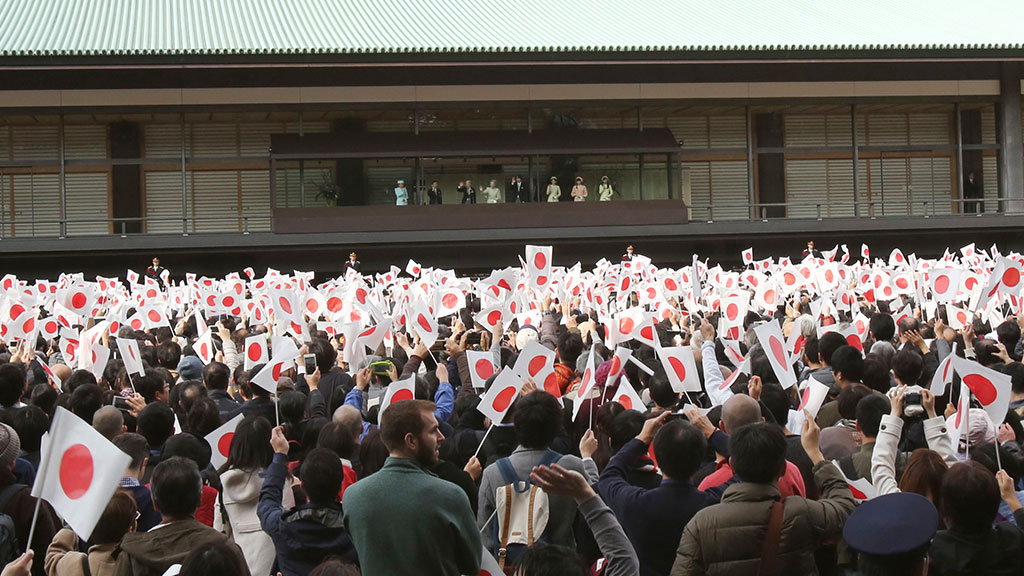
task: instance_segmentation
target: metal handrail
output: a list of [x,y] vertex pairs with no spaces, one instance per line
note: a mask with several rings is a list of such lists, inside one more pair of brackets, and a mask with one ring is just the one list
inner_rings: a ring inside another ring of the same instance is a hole
[[[63,233],[54,236],[58,238],[63,238],[68,235],[78,238],[92,236],[108,236],[116,234],[122,237],[167,234],[163,232],[132,232],[127,230],[127,225],[137,223],[146,225],[150,224],[173,223],[182,224],[181,236],[187,236],[192,233],[207,234],[240,233],[244,235],[250,234],[251,222],[272,222],[272,216],[224,215],[222,216],[185,217],[142,217],[96,218],[12,220],[0,221],[0,239],[22,237],[32,237],[37,238],[50,236],[33,234],[26,235],[8,234],[9,229],[25,226],[31,227],[34,233],[35,228],[48,225],[57,226]],[[67,234],[68,226],[102,224],[115,227],[116,232],[97,234],[93,233]],[[241,220],[242,225],[240,230],[229,230],[209,232],[194,232],[197,225],[220,222],[237,222]]]

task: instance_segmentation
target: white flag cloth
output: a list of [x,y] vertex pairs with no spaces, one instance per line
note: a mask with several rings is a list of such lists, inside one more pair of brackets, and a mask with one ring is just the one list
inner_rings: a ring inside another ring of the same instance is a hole
[[792,367],[789,355],[786,351],[781,329],[777,321],[773,320],[755,327],[755,333],[782,387],[787,389],[797,383],[797,379]]
[[284,337],[276,340],[277,344],[274,348],[271,360],[252,378],[251,382],[273,393],[277,393],[277,382],[280,377],[281,372],[288,367],[299,355],[299,349],[291,338]]
[[253,336],[248,336],[245,341],[244,369],[247,371],[259,364],[266,363],[269,359],[269,354],[266,342],[266,334],[258,334]]
[[976,362],[953,356],[953,368],[961,378],[963,384],[967,386],[988,414],[996,427],[1003,423],[1010,403],[1011,387],[1011,377],[980,365]]
[[137,374],[144,377],[144,370],[137,340],[131,339],[117,338],[116,344],[125,367],[126,371],[130,374]]
[[700,381],[692,348],[688,346],[658,348],[656,352],[675,392],[677,393],[701,391]]
[[216,429],[205,437],[206,442],[210,445],[212,453],[210,462],[215,469],[219,469],[227,460],[229,453],[232,440],[236,429],[239,424],[244,418],[244,414],[239,414]]
[[501,425],[510,407],[518,396],[524,383],[522,378],[518,377],[510,368],[505,367],[498,375],[492,383],[491,387],[481,400],[477,408],[480,412],[490,419],[493,425]]
[[812,376],[807,379],[807,384],[801,396],[801,403],[797,411],[807,410],[810,414],[812,418],[816,417],[829,391],[829,387],[821,383]]
[[620,404],[627,410],[635,410],[643,413],[647,408],[642,399],[629,381],[624,373],[620,380],[617,388],[611,399],[611,400]]
[[472,384],[475,389],[483,389],[488,378],[495,374],[496,370],[493,354],[489,351],[480,351],[466,350],[466,357],[472,380]]
[[212,339],[212,331],[208,330],[205,334],[198,338],[193,347],[193,349],[199,359],[206,365],[210,364],[214,359],[215,351]]
[[382,417],[384,412],[392,403],[407,400],[411,400],[415,398],[415,375],[412,375],[405,379],[393,382],[388,386],[382,399],[378,413],[378,423],[382,422]]
[[[596,371],[595,366],[594,353],[592,348],[588,357],[587,365],[574,398],[573,416],[571,420],[575,421],[583,402],[590,398],[592,390],[596,381],[595,376]],[[596,408],[592,407],[592,411]]]
[[862,502],[873,499],[877,496],[877,492],[871,482],[864,478],[852,480],[847,477],[840,466],[837,461],[832,461],[835,466],[840,472],[850,489],[853,496],[858,502]]
[[45,499],[82,539],[89,540],[94,528],[111,497],[119,486],[121,477],[132,459],[81,419],[63,408],[57,407],[49,433],[44,437],[39,468],[31,493],[35,497]]

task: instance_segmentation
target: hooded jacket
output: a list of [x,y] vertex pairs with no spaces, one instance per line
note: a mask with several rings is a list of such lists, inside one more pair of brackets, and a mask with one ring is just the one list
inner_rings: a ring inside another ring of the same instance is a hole
[[231,537],[241,550],[251,573],[261,575],[270,573],[275,557],[274,541],[262,530],[257,513],[257,505],[263,481],[260,471],[249,471],[232,469],[224,472],[220,477],[223,487],[220,500],[214,511],[214,528],[220,531],[230,530]]
[[224,535],[192,518],[157,526],[148,532],[127,534],[113,554],[116,558],[115,576],[162,576],[169,566],[182,563],[186,556],[195,549],[205,545],[226,542],[237,554],[244,568],[243,576],[251,574],[246,566],[240,549]]

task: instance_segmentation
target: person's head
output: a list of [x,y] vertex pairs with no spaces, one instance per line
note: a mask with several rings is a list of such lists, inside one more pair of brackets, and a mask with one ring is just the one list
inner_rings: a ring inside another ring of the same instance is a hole
[[135,389],[138,394],[142,395],[147,404],[155,402],[167,403],[169,400],[170,384],[159,374],[153,370],[146,370],[144,375],[140,377],[138,376],[133,379]]
[[679,419],[675,419],[668,422],[658,431],[652,443],[655,457],[661,469],[663,476],[684,481],[694,474],[700,466],[707,448],[707,442],[703,433],[687,421]]
[[557,184],[557,177],[553,176],[550,179],[550,183],[553,184]]
[[336,454],[325,448],[315,448],[307,453],[300,468],[300,476],[304,490],[312,504],[321,506],[337,502],[340,489],[342,485],[344,472],[342,463]]
[[92,421],[93,428],[110,441],[111,439],[125,431],[124,417],[120,410],[112,406],[104,406],[95,412]]
[[138,509],[136,502],[130,493],[124,490],[115,491],[100,517],[91,535],[90,542],[95,545],[118,544],[124,536],[135,529]]
[[349,260],[354,262],[357,258],[357,254],[355,252],[351,252],[349,256]]
[[79,386],[85,384],[97,384],[97,380],[95,376],[91,371],[82,369],[74,370],[67,379],[63,380],[63,388],[65,392],[72,393]]
[[128,469],[126,471],[126,476],[130,476],[141,477],[146,463],[149,456],[149,447],[145,438],[139,434],[129,432],[117,436],[111,441],[115,446],[131,458]]
[[634,250],[634,249],[632,245],[629,246],[628,245],[626,250],[628,254],[633,254]]
[[776,482],[785,471],[787,442],[782,428],[777,425],[763,422],[756,422],[742,427],[732,433],[729,440],[730,463],[736,475],[744,482],[768,484]]
[[852,346],[846,345],[836,349],[831,358],[831,365],[835,381],[842,387],[847,386],[853,383],[859,383],[862,379],[864,359],[860,352]]
[[731,397],[723,404],[721,419],[719,423],[719,427],[722,431],[730,434],[742,427],[749,424],[763,421],[759,402],[747,395],[739,394]]
[[788,421],[788,416],[791,405],[791,399],[788,393],[783,389],[781,385],[775,382],[765,382],[763,384],[760,401],[767,408],[776,423],[784,424]]
[[916,494],[899,492],[885,495],[863,503],[853,510],[843,527],[843,537],[853,550],[859,553],[858,568],[863,576],[924,576],[927,566],[926,557],[929,546],[938,528],[939,516],[934,506],[926,499]]
[[898,382],[905,385],[916,385],[921,376],[924,366],[924,361],[922,356],[918,351],[904,348],[897,352],[893,358],[892,365],[892,371]]
[[187,355],[181,357],[177,365],[178,376],[181,381],[193,381],[200,382],[203,376],[204,368],[203,362],[197,356],[191,355]]
[[406,400],[389,405],[381,416],[380,426],[382,438],[391,455],[401,457],[414,459],[423,466],[432,467],[439,460],[439,447],[444,438],[439,429],[438,423],[434,414],[435,406],[432,402],[421,400]]
[[996,333],[998,341],[1003,344],[1008,352],[1012,353],[1021,337],[1021,331],[1020,327],[1016,321],[1007,320],[1003,322],[996,327]]
[[1000,492],[994,475],[980,463],[970,461],[957,463],[950,467],[942,481],[942,493],[943,513],[950,528],[957,531],[976,534],[988,531],[994,521],[1000,502]]
[[155,256],[152,260],[152,263],[154,267],[158,267],[160,263],[160,259],[156,257]]
[[602,176],[601,181],[604,184],[608,184],[609,182],[609,177],[607,176]]
[[196,400],[189,409],[186,418],[187,427],[188,431],[204,438],[215,430],[222,424],[219,410],[214,400],[206,396],[203,396]]
[[670,381],[664,369],[658,368],[649,380],[648,385],[651,399],[659,408],[668,409],[674,407],[679,401],[679,394],[673,389]]
[[16,431],[10,426],[0,422],[0,469],[12,470],[18,457],[21,449],[21,444],[20,439]]
[[362,432],[362,416],[358,409],[349,405],[343,405],[336,409],[332,417],[332,421],[340,423],[349,429],[351,435],[353,436],[354,442],[358,443]]
[[181,359],[181,347],[171,339],[162,343],[157,346],[157,362],[159,366],[169,370],[176,370]]
[[431,183],[431,187],[433,188],[437,188],[439,184],[440,183],[436,180],[433,180]]
[[869,333],[876,342],[891,342],[895,335],[895,323],[891,315],[879,312],[875,312],[871,317],[869,321]]
[[228,366],[220,362],[213,361],[206,365],[202,371],[202,381],[208,390],[226,390],[230,382],[231,372]]
[[859,400],[856,406],[855,412],[857,424],[857,428],[861,433],[862,437],[868,439],[873,439],[877,437],[882,417],[890,411],[889,403],[886,399],[874,394],[869,394]]
[[227,460],[220,470],[236,469],[253,472],[266,469],[270,464],[273,458],[273,449],[270,442],[272,428],[270,423],[262,416],[247,416],[239,423],[230,442]]
[[530,547],[520,556],[514,572],[514,576],[586,576],[588,573],[578,553],[573,549],[565,546],[555,545],[543,545]]
[[808,250],[813,250],[815,245],[814,241],[812,240],[811,240],[807,242],[807,246]]
[[841,390],[836,400],[836,406],[841,418],[848,420],[856,420],[856,409],[859,402],[865,397],[871,394],[871,389],[863,385],[858,384],[847,387]]
[[40,408],[30,405],[8,411],[6,421],[16,432],[19,438],[21,451],[28,452],[36,452],[40,450],[42,437],[48,431],[50,424],[48,417]]
[[193,517],[201,499],[202,483],[200,472],[195,462],[189,459],[181,457],[172,457],[160,462],[154,470],[150,485],[152,494],[154,507],[159,511],[165,520],[179,520]]
[[862,379],[862,383],[870,389],[883,393],[887,393],[891,386],[890,373],[885,364],[870,354],[865,359],[863,364]]
[[1011,379],[1011,393],[1016,396],[1024,396],[1024,365],[1020,362],[1013,362],[1003,367],[1003,373],[1009,375]]
[[201,470],[205,470],[210,464],[212,453],[212,449],[209,443],[191,433],[186,432],[171,436],[165,443],[161,458],[166,458],[178,456],[187,458],[196,463],[197,467]]
[[389,455],[389,451],[384,442],[379,428],[372,428],[360,443],[359,452],[359,461],[362,468],[360,478],[364,478],[374,473],[382,468]]
[[625,410],[612,417],[607,427],[607,431],[610,441],[612,452],[616,452],[628,442],[634,438],[641,432],[645,419],[643,413],[635,410]]
[[845,338],[837,332],[832,331],[822,335],[818,340],[819,361],[828,366],[832,366],[832,358],[835,351],[842,347],[847,345]]
[[315,355],[316,359],[316,364],[322,375],[326,375],[334,366],[337,360],[337,353],[328,340],[321,338],[314,338],[309,345],[309,353]]
[[583,182],[583,177],[581,176],[577,176],[575,180],[576,183],[578,184],[582,184]]
[[247,571],[241,557],[227,540],[215,542],[199,546],[191,551],[182,562],[180,573],[192,576],[216,576],[232,574],[241,574]]
[[360,576],[361,572],[358,565],[346,558],[337,556],[329,556],[310,572],[308,576]]
[[103,404],[103,393],[99,386],[92,384],[86,384],[78,386],[72,394],[70,403],[71,411],[80,418],[91,425],[95,412],[101,408]]
[[911,453],[903,474],[899,482],[899,487],[902,492],[912,492],[928,498],[941,512],[941,490],[942,482],[948,470],[948,466],[939,454],[926,448],[918,448]]
[[519,444],[528,449],[543,449],[548,448],[555,437],[562,429],[562,407],[558,399],[546,392],[539,391],[519,398],[512,408],[513,424]]
[[403,188],[405,187],[405,183],[404,180],[398,180],[397,183],[398,187]]
[[168,405],[162,402],[155,402],[147,405],[140,412],[137,420],[136,429],[147,441],[151,448],[157,448],[163,445],[174,433],[174,413]]
[[8,362],[0,365],[0,406],[9,407],[16,405],[21,399],[25,393],[27,388],[27,373],[24,364],[18,363]]
[[902,337],[909,332],[919,330],[920,326],[918,319],[911,316],[902,317],[897,324],[898,333]]

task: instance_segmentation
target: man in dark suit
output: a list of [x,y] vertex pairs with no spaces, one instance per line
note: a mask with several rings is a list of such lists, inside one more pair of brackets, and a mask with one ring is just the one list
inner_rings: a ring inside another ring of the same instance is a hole
[[145,275],[150,278],[154,279],[158,283],[161,288],[164,288],[164,283],[162,276],[166,269],[160,266],[160,262],[159,258],[154,257],[152,261],[152,265],[146,269]]
[[438,185],[438,181],[434,180],[436,181],[432,181],[430,189],[428,191],[429,204],[442,204],[442,192]]
[[970,171],[964,181],[963,188],[964,200],[980,200],[972,202],[963,202],[963,213],[980,213],[984,211],[984,205],[982,201],[984,194],[980,183],[977,179],[974,172]]
[[507,201],[516,202],[531,202],[528,184],[523,183],[521,176],[515,176],[512,180],[509,187],[509,192]]
[[476,203],[476,190],[472,185],[471,179],[463,182],[460,182],[457,190],[462,194],[461,204],[465,204],[469,203],[474,204]]

